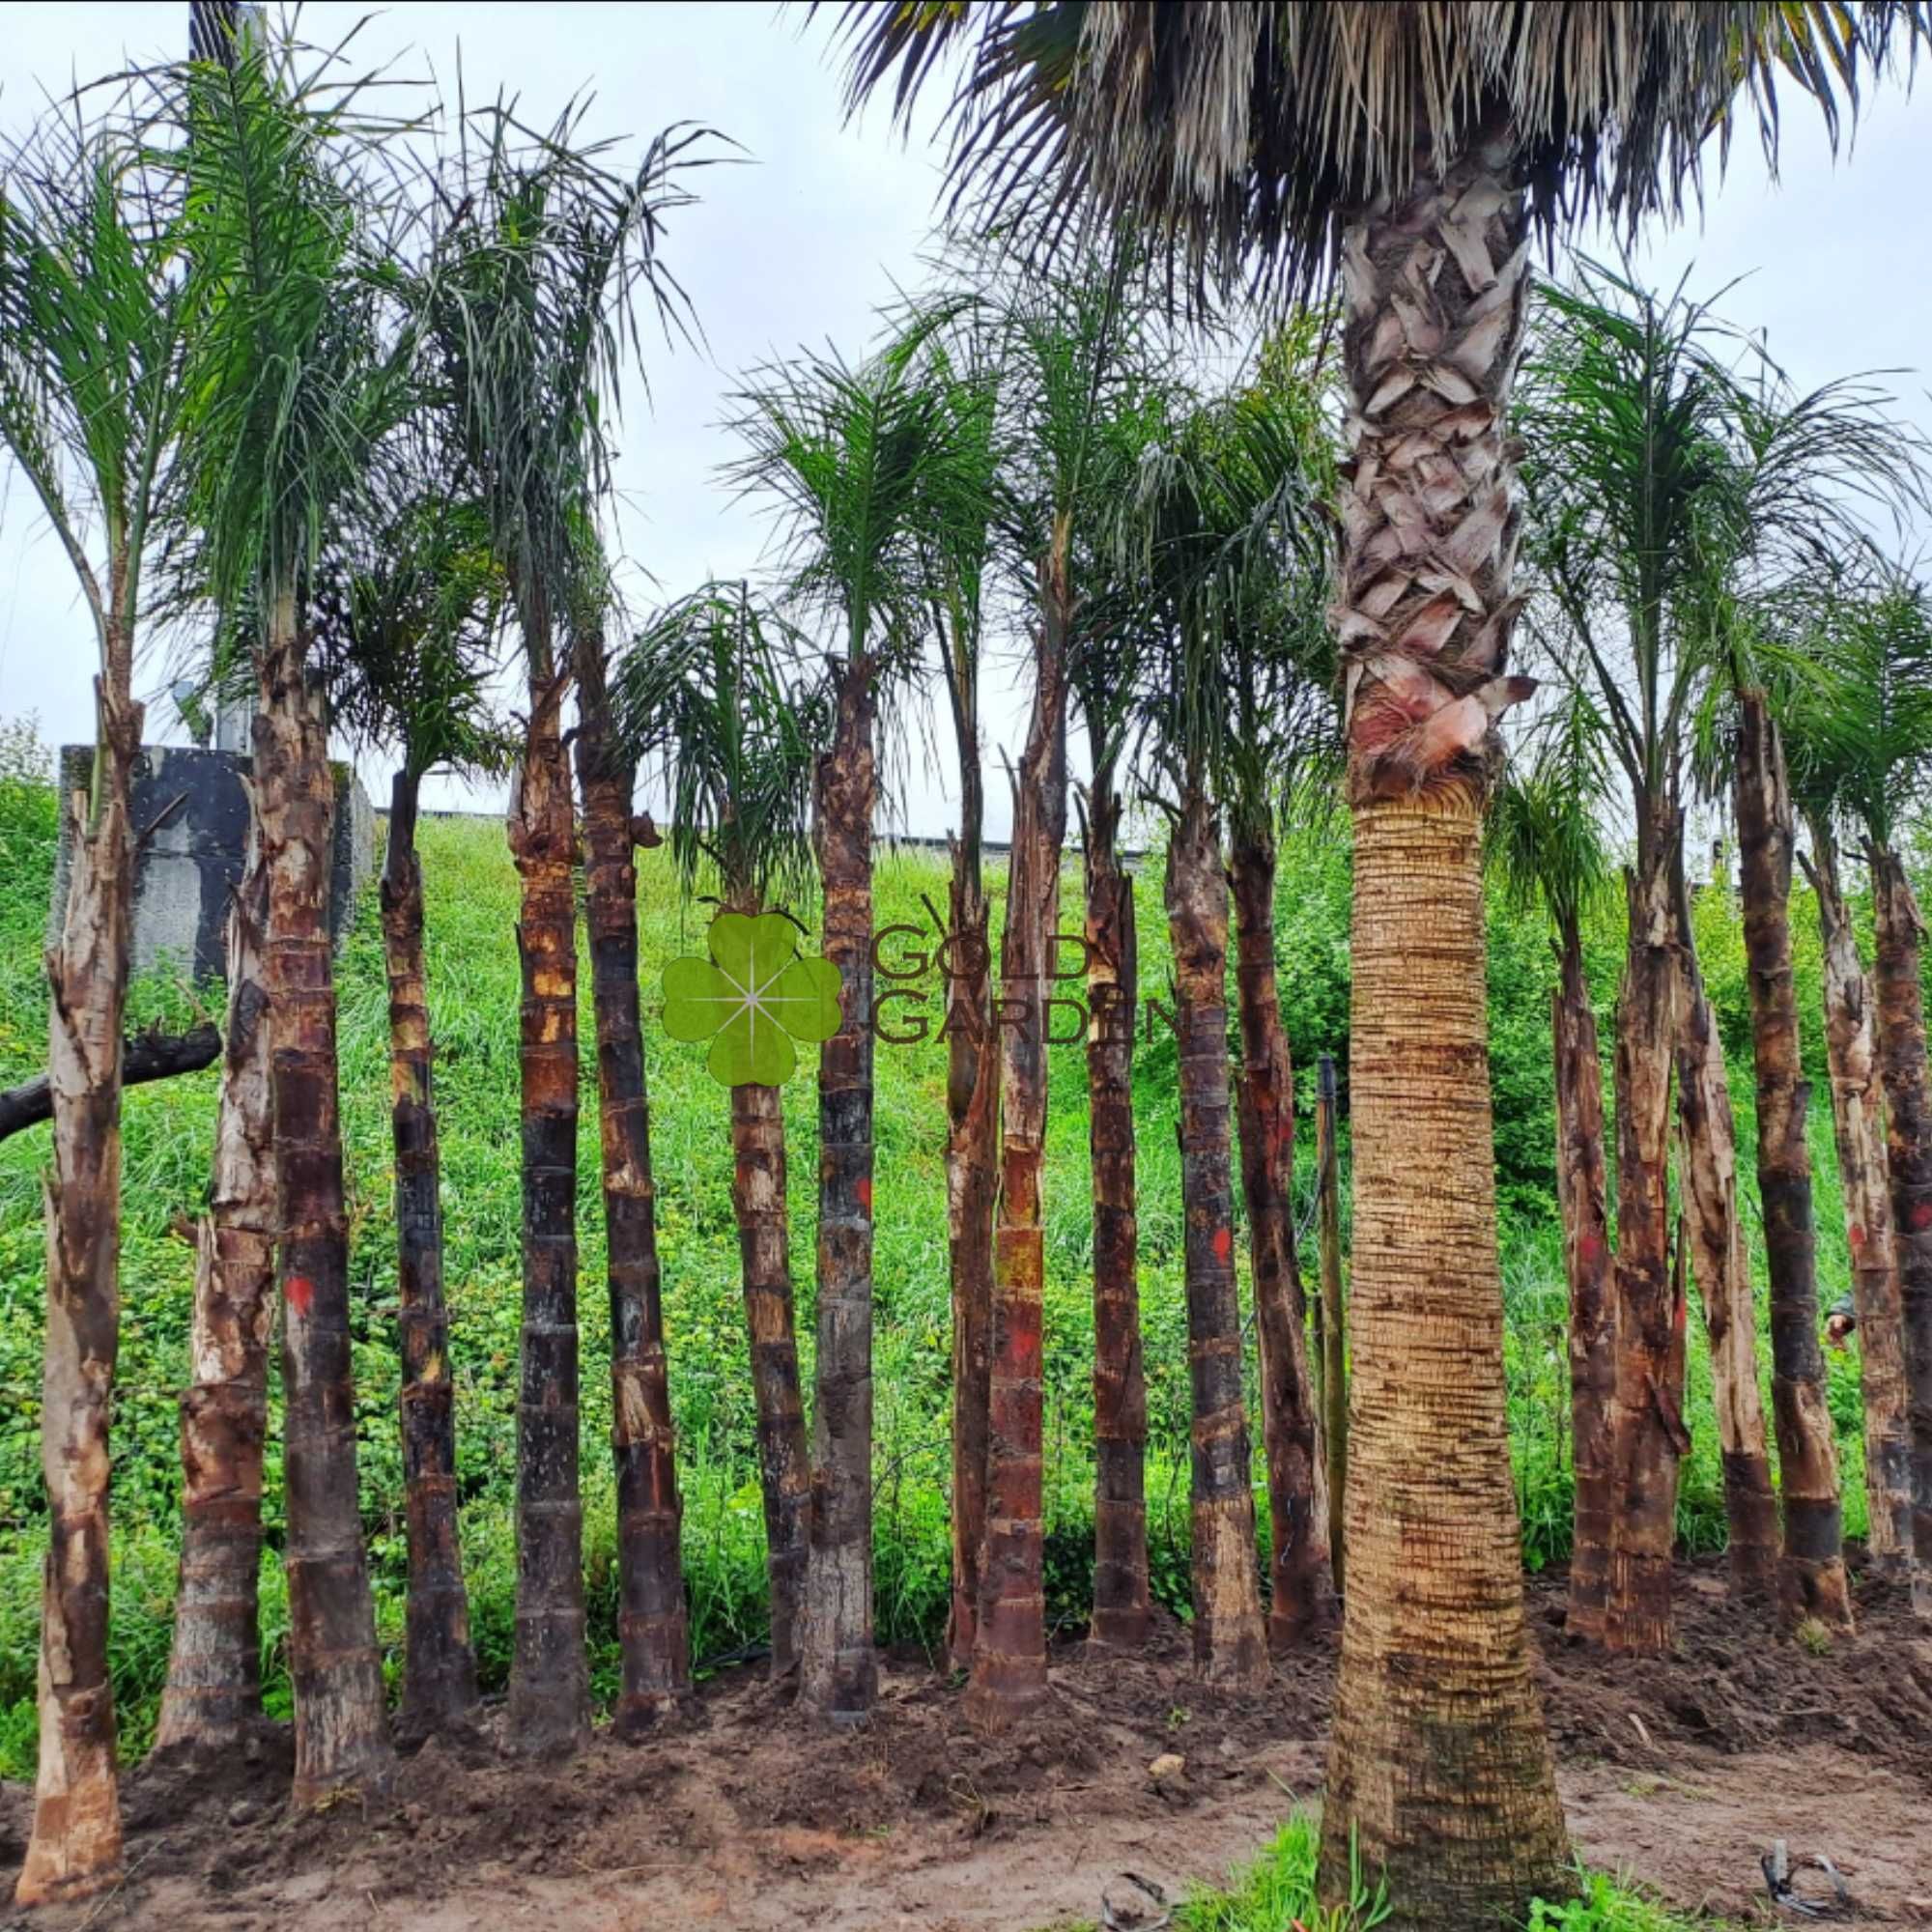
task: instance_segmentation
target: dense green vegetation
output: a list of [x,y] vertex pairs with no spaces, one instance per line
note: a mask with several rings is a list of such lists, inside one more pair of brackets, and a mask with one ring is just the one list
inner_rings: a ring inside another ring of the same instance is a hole
[[[464,1505],[463,1532],[484,1683],[500,1689],[511,1650],[519,1267],[516,882],[496,823],[452,817],[423,824]],[[692,1049],[651,1028],[649,1076],[696,1659],[714,1663],[757,1641],[765,1613],[761,1520],[729,1179],[726,1097]],[[127,1747],[144,1748],[166,1667],[180,1481],[175,1398],[185,1372],[193,1252],[177,1231],[204,1203],[216,1094],[213,1069],[128,1095],[123,1343],[115,1437],[116,1688]],[[879,1622],[885,1641],[933,1644],[946,1605],[949,1337],[942,1151],[945,1049],[930,1039],[879,1048],[877,1458]],[[1492,1047],[1515,1450],[1529,1562],[1561,1558],[1569,1536],[1565,1295],[1554,1215],[1548,1012],[1551,955],[1541,924],[1494,894],[1491,921]],[[341,963],[344,1122],[350,1167],[362,1492],[384,1642],[399,1647],[404,1585],[384,984],[373,891],[359,912]],[[35,1572],[42,1545],[38,1430],[43,1127],[0,1146],[0,1776],[32,1775]],[[1078,1627],[1090,1596],[1092,1328],[1084,1069],[1077,1046],[1055,1049],[1047,1178],[1047,1557],[1050,1610],[1064,1629]],[[1173,1038],[1157,1015],[1137,1064],[1145,1321],[1151,1416],[1150,1525],[1155,1591],[1177,1611],[1187,1605],[1188,1416]],[[55,814],[44,752],[18,726],[0,741],[0,1086],[38,1070],[44,1049],[44,991],[39,964],[53,867]],[[1330,1051],[1347,1069],[1349,863],[1346,824],[1338,819],[1286,838],[1279,886],[1284,1015],[1299,1069]],[[599,1694],[614,1688],[614,1555],[596,1111],[585,1105],[581,1180],[587,1554]],[[1813,1092],[1823,1298],[1843,1293],[1847,1269],[1824,1078],[1815,923],[1804,899],[1793,909]],[[1753,1132],[1742,936],[1731,901],[1707,890],[1696,908],[1704,969],[1725,1031],[1743,1148]],[[1720,1544],[1725,1523],[1706,1367],[1693,1320],[1689,1414],[1696,1445],[1686,1465],[1679,1528],[1695,1548]],[[786,1090],[800,1343],[810,1352],[814,1098],[803,1070]],[[640,863],[646,999],[668,960],[699,946],[709,908],[681,902],[666,853]],[[925,900],[944,904],[944,861],[914,849],[882,860],[879,923],[932,927]],[[1832,1358],[1848,1532],[1863,1530],[1856,1358]],[[1595,912],[1588,935],[1593,984],[1606,1022],[1624,941],[1615,898]],[[1154,873],[1142,867],[1143,993],[1163,999],[1169,967]],[[284,1590],[270,1562],[262,1598],[272,1711],[286,1715]],[[136,988],[134,1021],[185,1016],[189,990],[154,976]],[[269,1470],[271,1549],[279,1537],[277,1451],[271,1431]],[[1302,1187],[1312,1166],[1311,1080],[1303,1080]],[[1078,870],[1068,867],[1064,924],[1077,926]],[[901,934],[883,942],[888,965],[919,945]],[[928,974],[926,1012],[938,1030],[937,980]],[[1004,872],[991,868],[997,927]]]

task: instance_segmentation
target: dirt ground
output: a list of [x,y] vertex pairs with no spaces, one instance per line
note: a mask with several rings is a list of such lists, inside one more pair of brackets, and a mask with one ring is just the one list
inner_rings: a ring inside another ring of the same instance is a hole
[[[857,1736],[830,1737],[790,1710],[754,1668],[726,1672],[703,1687],[688,1722],[635,1747],[605,1739],[568,1764],[534,1767],[502,1759],[488,1737],[433,1743],[405,1761],[391,1799],[296,1820],[285,1809],[291,1745],[281,1730],[216,1768],[151,1759],[127,1778],[128,1881],[115,1896],[33,1917],[42,1932],[161,1926],[182,1932],[483,1932],[530,1924],[554,1932],[758,1932],[791,1926],[825,1932],[1015,1932],[1096,1916],[1102,1888],[1131,1870],[1177,1889],[1250,1857],[1294,1799],[1319,1796],[1334,1661],[1324,1645],[1279,1671],[1269,1695],[1230,1700],[1189,1680],[1184,1633],[1175,1627],[1141,1660],[1090,1659],[1075,1645],[1057,1659],[1051,1715],[1030,1733],[989,1742],[965,1728],[956,1697],[917,1656],[888,1661],[878,1720]],[[1895,1586],[1861,1578],[1859,1634],[1814,1653],[1726,1601],[1721,1568],[1684,1566],[1680,1649],[1671,1660],[1605,1660],[1564,1637],[1561,1577],[1532,1579],[1530,1611],[1571,1829],[1582,1858],[1637,1876],[1674,1903],[1740,1918],[1773,1918],[1756,1861],[1775,1837],[1787,1839],[1794,1861],[1828,1855],[1870,1921],[1932,1924],[1932,1651]],[[21,1857],[30,1793],[0,1789],[0,1865]]]

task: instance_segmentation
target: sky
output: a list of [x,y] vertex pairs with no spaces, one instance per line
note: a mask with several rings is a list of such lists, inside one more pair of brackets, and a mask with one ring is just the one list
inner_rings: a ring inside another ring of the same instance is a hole
[[[703,124],[738,144],[735,159],[693,178],[701,202],[670,215],[664,257],[690,293],[704,338],[698,345],[652,343],[646,357],[649,398],[631,384],[620,436],[618,538],[631,569],[627,594],[639,605],[770,565],[770,522],[718,477],[737,445],[724,425],[740,372],[806,344],[859,354],[874,333],[876,307],[921,280],[943,162],[928,112],[906,139],[881,103],[847,125],[828,15],[759,0],[577,5],[412,1],[371,14],[366,5],[312,0],[300,16],[304,38],[327,45],[365,20],[353,50],[359,63],[454,89],[459,63],[469,99],[515,91],[524,119],[547,123],[576,91],[592,93],[591,132],[642,138],[676,121]],[[1732,284],[1719,312],[1766,337],[1771,353],[1804,387],[1856,372],[1884,371],[1901,410],[1932,436],[1927,350],[1932,252],[1932,87],[1880,89],[1837,161],[1801,101],[1786,99],[1781,182],[1769,181],[1753,136],[1741,135],[1727,179],[1711,186],[1701,222],[1649,236],[1637,260],[1649,279],[1709,297]],[[49,743],[91,736],[92,634],[70,570],[24,487],[0,465],[0,718],[35,712]],[[185,51],[187,0],[128,4],[0,0],[0,136],[14,136],[52,95],[127,64]],[[916,731],[899,780],[898,828],[936,837],[952,827],[951,753],[930,754]],[[1015,664],[995,668],[985,705],[991,767],[1024,739],[1025,691]],[[168,668],[155,658],[140,672],[153,741],[187,742],[164,696]],[[431,781],[425,803],[492,808],[491,793]],[[999,784],[988,785],[988,836],[1004,838],[1009,810]],[[388,763],[379,752],[360,759],[373,797],[386,798]]]

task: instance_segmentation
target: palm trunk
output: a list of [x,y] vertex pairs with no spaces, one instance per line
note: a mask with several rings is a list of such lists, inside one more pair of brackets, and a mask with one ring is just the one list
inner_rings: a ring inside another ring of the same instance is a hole
[[381,899],[388,989],[401,1376],[399,1396],[409,1563],[402,1729],[419,1738],[468,1719],[478,1695],[458,1533],[454,1385],[449,1362],[437,1122],[432,1087],[432,1046],[424,958],[424,897],[415,839],[419,776],[407,765],[394,776]]
[[1526,688],[1501,675],[1518,601],[1510,593],[1517,514],[1503,415],[1527,312],[1527,222],[1506,142],[1485,137],[1440,180],[1423,177],[1345,227],[1346,360],[1354,400],[1338,600],[1350,688],[1350,794],[1355,821],[1350,1067],[1354,1204],[1347,1594],[1319,1882],[1324,1904],[1347,1901],[1352,1864],[1384,1874],[1401,1924],[1488,1923],[1568,1889],[1567,1843],[1524,1630],[1520,1543],[1507,1435],[1487,1037],[1481,810],[1496,753],[1492,720]]
[[1271,1524],[1271,1575],[1267,1633],[1271,1650],[1286,1653],[1333,1611],[1319,1446],[1320,1433],[1311,1389],[1306,1342],[1306,1311],[1296,1260],[1293,1207],[1293,1085],[1289,1044],[1281,1017],[1274,952],[1275,848],[1270,828],[1236,826],[1231,842],[1231,876],[1236,926],[1236,985],[1242,1059],[1237,1087],[1242,1187],[1248,1214]]
[[1680,1459],[1690,1445],[1682,1419],[1686,1316],[1671,1266],[1668,1173],[1672,1065],[1677,1037],[1677,964],[1673,957],[1670,873],[1677,825],[1675,811],[1658,805],[1645,821],[1636,868],[1628,875],[1628,943],[1616,1014],[1617,1244],[1614,1275],[1615,1397],[1612,1430],[1613,1520],[1605,1601],[1603,1639],[1610,1649],[1649,1653],[1666,1651],[1672,1639],[1671,1572]]
[[535,1753],[574,1750],[588,1739],[589,1710],[582,1546],[577,1296],[576,1193],[579,1069],[574,878],[576,832],[559,723],[566,677],[554,671],[542,631],[526,640],[531,663],[528,724],[506,831],[522,887],[518,938],[523,988],[520,1036],[523,1193],[523,1314],[518,1450],[518,1590],[506,1736],[513,1748]]
[[306,680],[304,642],[284,607],[267,642],[254,730],[254,779],[270,894],[266,970],[278,1210],[278,1281],[282,1297],[288,1578],[296,1724],[295,1802],[301,1806],[386,1783],[394,1769],[359,1511],[349,1308],[348,1243],[337,1083],[336,1015],[328,913],[333,787],[322,701]]
[[[1776,1585],[1778,1522],[1770,1468],[1758,1366],[1756,1310],[1738,1199],[1737,1140],[1722,1044],[1698,967],[1680,845],[1673,864],[1672,894],[1676,923],[1678,1117],[1681,1135],[1681,1222],[1706,1323],[1727,1518],[1727,1555],[1732,1590],[1740,1598],[1769,1597]],[[1672,1369],[1681,1389],[1682,1361]]]
[[1932,1619],[1932,1076],[1928,1071],[1920,952],[1925,928],[1902,863],[1889,846],[1874,839],[1869,846],[1876,908],[1875,956],[1879,1055],[1888,1114],[1889,1175],[1900,1276],[1902,1322],[1912,1461],[1914,1608],[1921,1619]]
[[1118,841],[1121,803],[1109,771],[1094,773],[1086,838],[1086,937],[1088,949],[1090,1145],[1094,1227],[1095,1500],[1095,1560],[1091,1639],[1101,1644],[1133,1649],[1147,1641],[1151,1622],[1145,1495],[1147,1400],[1139,1314],[1135,1134],[1132,1104],[1132,1069],[1137,994],[1137,953],[1133,881],[1120,864]]
[[1066,662],[1068,525],[1062,516],[1040,571],[1040,619],[1036,643],[1036,681],[1028,736],[1017,777],[1001,966],[1002,993],[996,1008],[1002,1111],[999,1192],[994,1234],[994,1282],[989,1357],[986,1506],[979,1620],[967,1706],[975,1720],[987,1728],[1020,1721],[1047,1693],[1044,1606],[1042,1449],[1044,1237],[1042,1185],[1048,1090],[1047,1009],[1058,913],[1065,814]]
[[1236,1686],[1259,1685],[1266,1676],[1267,1653],[1259,1596],[1249,1433],[1243,1399],[1241,1327],[1234,1256],[1226,990],[1228,893],[1214,814],[1199,788],[1190,788],[1169,843],[1165,894],[1173,951],[1179,1045],[1179,1131],[1192,1403],[1192,1562],[1194,1663],[1209,1681]]
[[873,1141],[873,1037],[871,1030],[872,840],[876,798],[874,662],[855,655],[840,679],[832,747],[819,760],[815,778],[814,838],[825,901],[823,955],[839,969],[843,992],[841,1029],[822,1047],[819,1077],[820,1160],[815,1393],[812,1426],[810,1540],[801,1636],[802,1696],[808,1706],[839,1725],[865,1721],[876,1697],[871,1549]]
[[1824,959],[1824,1006],[1836,1149],[1847,1222],[1861,1362],[1868,1518],[1867,1550],[1879,1568],[1909,1566],[1912,1549],[1912,1473],[1898,1262],[1886,1167],[1884,1116],[1871,996],[1840,883],[1835,840],[1829,823],[1815,816],[1808,821],[1813,854],[1806,870],[1818,903]]
[[1608,1227],[1601,1062],[1596,1022],[1575,917],[1563,922],[1559,951],[1559,981],[1552,998],[1559,1198],[1569,1295],[1569,1341],[1575,1504],[1566,1628],[1571,1634],[1601,1642],[1614,1507],[1611,1445],[1616,1359],[1611,1255]]
[[1764,1214],[1774,1363],[1772,1394],[1779,1455],[1784,1525],[1779,1593],[1786,1615],[1849,1630],[1853,1615],[1843,1559],[1837,1463],[1820,1343],[1810,1160],[1806,1133],[1809,1089],[1803,1072],[1788,919],[1796,828],[1779,735],[1762,691],[1741,692],[1735,783],[1745,935],[1752,1019],[1758,1121],[1758,1180]]
[[1327,1547],[1334,1588],[1339,1597],[1346,1589],[1345,1525],[1349,1468],[1349,1398],[1339,1186],[1338,1100],[1333,1058],[1325,1054],[1319,1056],[1316,1123],[1320,1290],[1317,1306],[1317,1356],[1321,1366],[1317,1378],[1322,1421],[1322,1470],[1325,1480]]
[[620,1735],[633,1734],[659,1719],[690,1687],[688,1626],[681,1564],[681,1517],[664,1322],[639,981],[637,882],[633,852],[634,770],[612,745],[602,638],[592,634],[579,643],[577,756],[586,856],[586,915],[598,1054],[601,1143],[611,1348],[612,1446],[615,1465],[622,1687],[612,1720]]
[[275,1178],[264,954],[269,879],[252,821],[247,857],[230,914],[222,1072],[209,1212],[198,1232],[191,1340],[191,1383],[183,1396],[184,1539],[172,1651],[156,1734],[156,1747],[184,1745],[214,1750],[233,1748],[263,1715],[258,1605],[269,1353],[274,1311]]
[[733,1204],[738,1229],[750,1345],[766,1532],[772,1676],[782,1677],[798,1668],[801,1614],[806,1581],[810,1498],[810,1469],[803,1408],[789,1257],[785,1137],[781,1093],[769,1085],[744,1084],[731,1088],[731,1128],[734,1158]]
[[43,1576],[39,1690],[40,1747],[32,1830],[14,1898],[21,1907],[82,1897],[118,1883],[121,1867],[116,1719],[108,1668],[110,1412],[118,1349],[123,1022],[129,967],[135,838],[128,798],[144,713],[128,696],[130,647],[113,639],[97,690],[99,724],[93,800],[76,793],[66,801],[74,858],[60,936],[47,954],[53,1167],[44,1186],[47,1264],[42,1440],[50,1537]]

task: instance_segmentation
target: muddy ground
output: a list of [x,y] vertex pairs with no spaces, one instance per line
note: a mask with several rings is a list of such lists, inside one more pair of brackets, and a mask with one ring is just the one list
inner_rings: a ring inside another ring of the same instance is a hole
[[[751,1667],[705,1684],[686,1724],[634,1747],[605,1739],[569,1764],[533,1767],[501,1759],[488,1736],[426,1747],[405,1761],[391,1799],[295,1820],[285,1811],[291,1747],[282,1730],[215,1769],[151,1759],[127,1778],[128,1881],[115,1896],[33,1917],[43,1932],[144,1926],[189,1932],[488,1932],[528,1924],[558,1932],[810,1927],[821,1932],[1015,1932],[1096,1916],[1102,1887],[1130,1870],[1173,1888],[1220,1876],[1268,1836],[1293,1799],[1319,1796],[1334,1659],[1324,1644],[1279,1671],[1270,1694],[1232,1700],[1190,1681],[1184,1632],[1171,1627],[1144,1659],[1091,1659],[1072,1645],[1056,1659],[1054,1710],[1028,1733],[989,1742],[965,1727],[956,1694],[917,1656],[888,1660],[878,1719],[861,1735],[830,1737],[800,1716]],[[1843,1871],[1867,1921],[1932,1924],[1932,1649],[1894,1585],[1860,1578],[1860,1634],[1814,1650],[1727,1602],[1719,1566],[1684,1566],[1679,1653],[1669,1660],[1607,1660],[1565,1638],[1560,1576],[1531,1580],[1530,1612],[1564,1795],[1577,1850],[1593,1864],[1629,1871],[1682,1907],[1770,1919],[1757,1857],[1778,1836],[1798,1860],[1822,1852]],[[18,1863],[31,1794],[0,1789],[0,1863]]]

